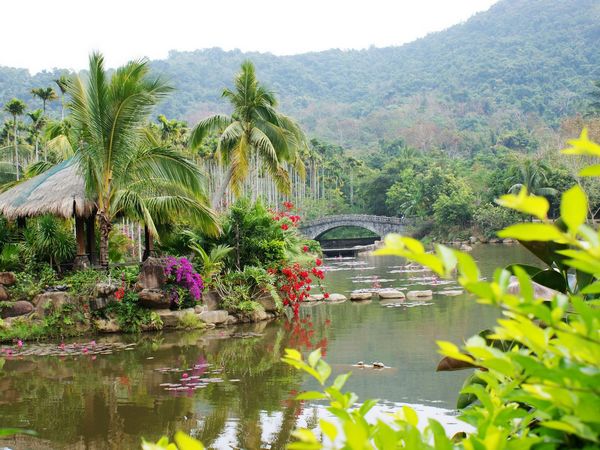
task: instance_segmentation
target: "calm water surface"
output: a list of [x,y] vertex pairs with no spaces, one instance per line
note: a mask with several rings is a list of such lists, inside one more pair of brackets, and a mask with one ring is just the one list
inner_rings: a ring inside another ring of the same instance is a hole
[[[113,336],[98,338],[98,342],[123,341],[137,344],[129,350],[116,350],[111,354],[61,357],[0,358],[0,426],[25,428],[37,431],[38,437],[18,437],[0,441],[0,445],[13,449],[137,449],[142,438],[155,439],[182,429],[196,436],[211,448],[283,448],[295,426],[314,426],[325,413],[320,405],[299,403],[292,400],[297,391],[317,386],[279,361],[285,347],[307,350],[317,346],[324,347],[335,374],[352,370],[353,374],[347,386],[361,397],[382,399],[377,412],[391,411],[402,404],[411,404],[423,416],[438,418],[452,432],[462,427],[452,415],[456,397],[466,372],[436,373],[437,356],[435,340],[442,339],[458,342],[493,324],[497,311],[477,304],[465,295],[454,297],[434,295],[433,300],[405,304],[400,307],[385,307],[380,302],[319,305],[302,308],[303,322],[294,326],[284,320],[205,332],[179,332],[143,335],[139,337]],[[364,256],[359,259],[327,260],[327,290],[348,294],[353,289],[369,288],[378,283],[383,287],[442,290],[454,288],[454,284],[432,284],[430,272],[403,272],[401,259]],[[536,260],[519,246],[476,246],[473,253],[487,277],[495,267],[511,262],[531,263]],[[391,368],[382,370],[359,369],[351,365],[361,360],[366,362],[381,361]]]

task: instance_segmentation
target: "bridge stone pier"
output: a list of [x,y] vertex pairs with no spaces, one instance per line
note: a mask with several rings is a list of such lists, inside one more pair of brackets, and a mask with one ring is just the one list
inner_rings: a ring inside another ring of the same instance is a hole
[[337,215],[327,216],[300,224],[299,231],[305,236],[311,239],[317,239],[322,235],[328,231],[337,228],[350,226],[363,228],[372,231],[382,238],[389,233],[396,233],[409,234],[410,222],[403,218],[356,214],[346,214],[344,215]]

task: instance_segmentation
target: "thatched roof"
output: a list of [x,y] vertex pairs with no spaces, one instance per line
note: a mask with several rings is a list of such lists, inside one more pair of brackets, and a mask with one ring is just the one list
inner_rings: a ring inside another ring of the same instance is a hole
[[49,214],[66,218],[72,217],[74,212],[81,217],[87,217],[92,214],[94,207],[94,202],[88,200],[86,195],[84,181],[78,171],[77,166],[73,159],[69,159],[55,166],[43,173],[19,184],[0,195],[0,213],[11,220],[16,218]]

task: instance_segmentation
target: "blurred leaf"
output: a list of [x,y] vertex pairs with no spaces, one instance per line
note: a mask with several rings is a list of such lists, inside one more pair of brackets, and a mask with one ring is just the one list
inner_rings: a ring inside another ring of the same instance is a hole
[[562,240],[562,234],[554,225],[539,223],[522,223],[518,224],[512,225],[502,230],[497,235],[502,238],[512,238],[521,241],[558,241]]
[[567,293],[568,291],[567,281],[562,273],[552,269],[548,269],[537,273],[537,274],[532,277],[532,281],[549,288],[563,293]]
[[588,212],[588,204],[586,195],[579,185],[575,185],[564,193],[562,197],[560,207],[561,213],[561,217],[571,232],[576,232],[581,225],[585,222]]

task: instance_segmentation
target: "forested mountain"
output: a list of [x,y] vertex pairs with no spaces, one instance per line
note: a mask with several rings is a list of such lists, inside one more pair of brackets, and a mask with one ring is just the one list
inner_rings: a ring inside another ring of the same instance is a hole
[[168,114],[196,116],[219,107],[219,91],[243,58],[251,58],[256,64],[260,75],[283,99],[284,107],[291,113],[300,117],[309,130],[325,138],[353,142],[368,142],[392,135],[395,121],[408,126],[411,118],[406,116],[406,106],[420,113],[438,106],[443,109],[450,108],[460,130],[476,127],[480,114],[489,115],[496,110],[509,108],[541,116],[550,121],[572,112],[591,88],[591,80],[600,78],[600,2],[593,0],[503,0],[486,12],[476,15],[467,22],[400,47],[349,51],[332,50],[324,52],[282,57],[270,55],[223,51],[216,49],[191,52],[173,52],[167,60],[155,62],[156,67],[172,76],[179,89],[168,106]]
[[[596,0],[502,0],[487,11],[476,15],[466,22],[402,46],[348,51],[337,50],[288,56],[210,49],[191,52],[171,52],[168,59],[153,61],[154,68],[169,77],[178,91],[161,107],[166,116],[194,120],[225,108],[219,93],[230,83],[242,60],[250,59],[255,63],[259,77],[278,94],[284,111],[296,117],[305,127],[310,135],[355,148],[373,148],[383,139],[390,141],[401,137],[417,148],[437,147],[450,152],[472,151],[481,139],[481,133],[502,133],[557,124],[560,118],[580,110],[592,86],[592,80],[600,79],[600,2]],[[48,85],[59,73],[41,73],[31,77],[26,70],[0,68],[0,104],[16,95],[35,105],[28,92],[32,87]]]

